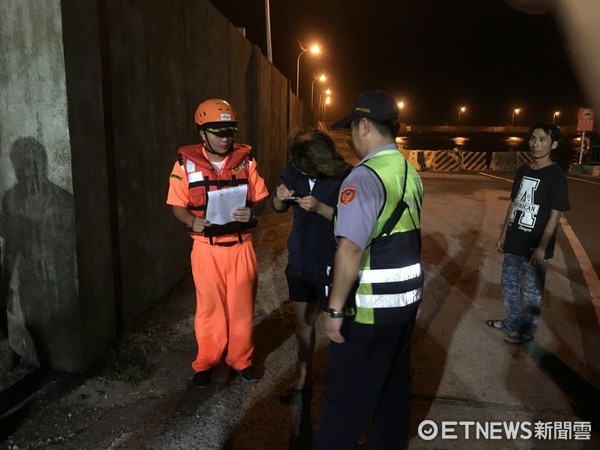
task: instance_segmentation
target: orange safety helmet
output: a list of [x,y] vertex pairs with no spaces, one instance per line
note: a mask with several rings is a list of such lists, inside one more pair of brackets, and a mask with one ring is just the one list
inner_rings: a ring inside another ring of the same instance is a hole
[[227,101],[220,99],[209,99],[199,104],[194,116],[195,122],[200,129],[215,128],[221,129],[224,128],[228,128],[237,131],[237,115],[234,109]]

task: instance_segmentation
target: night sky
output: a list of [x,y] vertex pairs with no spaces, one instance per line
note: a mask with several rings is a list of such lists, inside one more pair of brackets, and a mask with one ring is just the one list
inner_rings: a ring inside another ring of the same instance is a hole
[[[345,0],[270,0],[273,63],[295,86],[297,58],[300,52],[298,41],[306,45],[317,39],[325,52],[318,59],[304,53],[300,63],[300,98],[310,104],[312,77],[324,71],[331,79],[323,85],[334,90],[332,106],[328,108],[326,120],[334,120],[349,112],[355,97],[366,90],[383,89],[404,100],[407,106],[401,113],[401,121],[416,124],[456,124],[459,106],[466,105],[468,110],[460,117],[463,125],[509,125],[513,108],[521,108],[521,113],[515,117],[515,125],[527,125],[538,120],[552,121],[553,111],[561,111],[557,125],[575,125],[578,108],[588,106],[574,74],[558,24],[553,15],[527,15],[514,10],[502,0],[379,0],[367,1]],[[212,0],[213,4],[236,26],[245,27],[247,38],[266,52],[264,0]],[[320,85],[315,82],[315,98]]]

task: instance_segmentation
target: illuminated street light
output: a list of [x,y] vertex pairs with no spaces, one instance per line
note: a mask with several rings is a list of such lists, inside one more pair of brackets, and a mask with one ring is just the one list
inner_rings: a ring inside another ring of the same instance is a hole
[[[319,103],[318,116],[321,116],[321,119],[324,115],[325,103],[329,97],[329,102],[332,102],[331,101],[330,97],[332,93],[331,89],[327,89],[321,92],[319,98]],[[322,96],[324,93],[327,97],[324,101],[322,97]]]
[[[399,111],[399,112],[404,110],[405,106],[406,106],[406,102],[403,100],[399,100],[397,104]],[[399,121],[401,118],[404,119],[399,113]]]
[[322,95],[325,94],[328,96],[330,96],[332,92],[331,89],[328,88],[328,89],[321,91],[319,98],[319,110],[321,110],[323,103]]
[[552,124],[555,124],[555,121],[556,117],[560,115],[560,112],[558,111],[556,111],[553,113]]
[[458,111],[458,127],[460,127],[461,114],[465,112],[466,112],[467,109],[466,106],[461,106]]
[[327,80],[327,78],[325,74],[324,73],[317,77],[314,77],[314,79],[311,85],[311,109],[313,109],[314,105],[314,83],[318,80],[321,82],[323,82]]
[[309,52],[314,55],[319,55],[321,51],[320,46],[316,43],[311,46],[307,48],[303,47],[301,43],[300,42],[300,46],[301,50],[302,50],[297,59],[297,67],[296,90],[296,95],[299,99],[299,71],[300,59],[303,54],[307,52]]
[[325,119],[326,107],[331,104],[331,97],[329,96],[327,96],[324,103],[323,108],[323,122]]
[[521,108],[515,108],[512,113],[511,118],[511,126],[514,126],[514,119],[515,115],[517,115],[521,112]]

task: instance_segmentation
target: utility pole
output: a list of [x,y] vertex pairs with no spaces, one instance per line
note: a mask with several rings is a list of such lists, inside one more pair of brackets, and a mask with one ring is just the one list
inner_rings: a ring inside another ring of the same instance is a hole
[[267,56],[268,60],[272,65],[273,61],[272,56],[271,33],[270,12],[270,0],[265,0],[265,5],[266,27],[266,34],[267,52]]

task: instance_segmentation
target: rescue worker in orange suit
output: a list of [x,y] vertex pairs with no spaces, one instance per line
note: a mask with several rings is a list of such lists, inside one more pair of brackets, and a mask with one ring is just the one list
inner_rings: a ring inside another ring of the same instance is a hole
[[[252,364],[253,350],[253,320],[257,278],[256,258],[252,240],[252,229],[257,225],[256,217],[262,213],[268,193],[263,178],[258,174],[256,161],[250,154],[251,146],[233,143],[234,133],[237,129],[237,114],[226,100],[212,99],[199,104],[195,114],[195,121],[202,143],[179,148],[179,158],[171,172],[167,204],[171,205],[176,218],[185,225],[193,240],[191,256],[192,272],[196,290],[196,311],[194,323],[198,352],[192,366],[194,371],[193,384],[201,388],[209,386],[213,371],[226,353],[225,362],[235,370],[247,381],[258,381],[259,375]],[[232,188],[247,190],[246,205],[231,211],[231,222],[216,225],[206,219],[207,203],[216,190]]]

